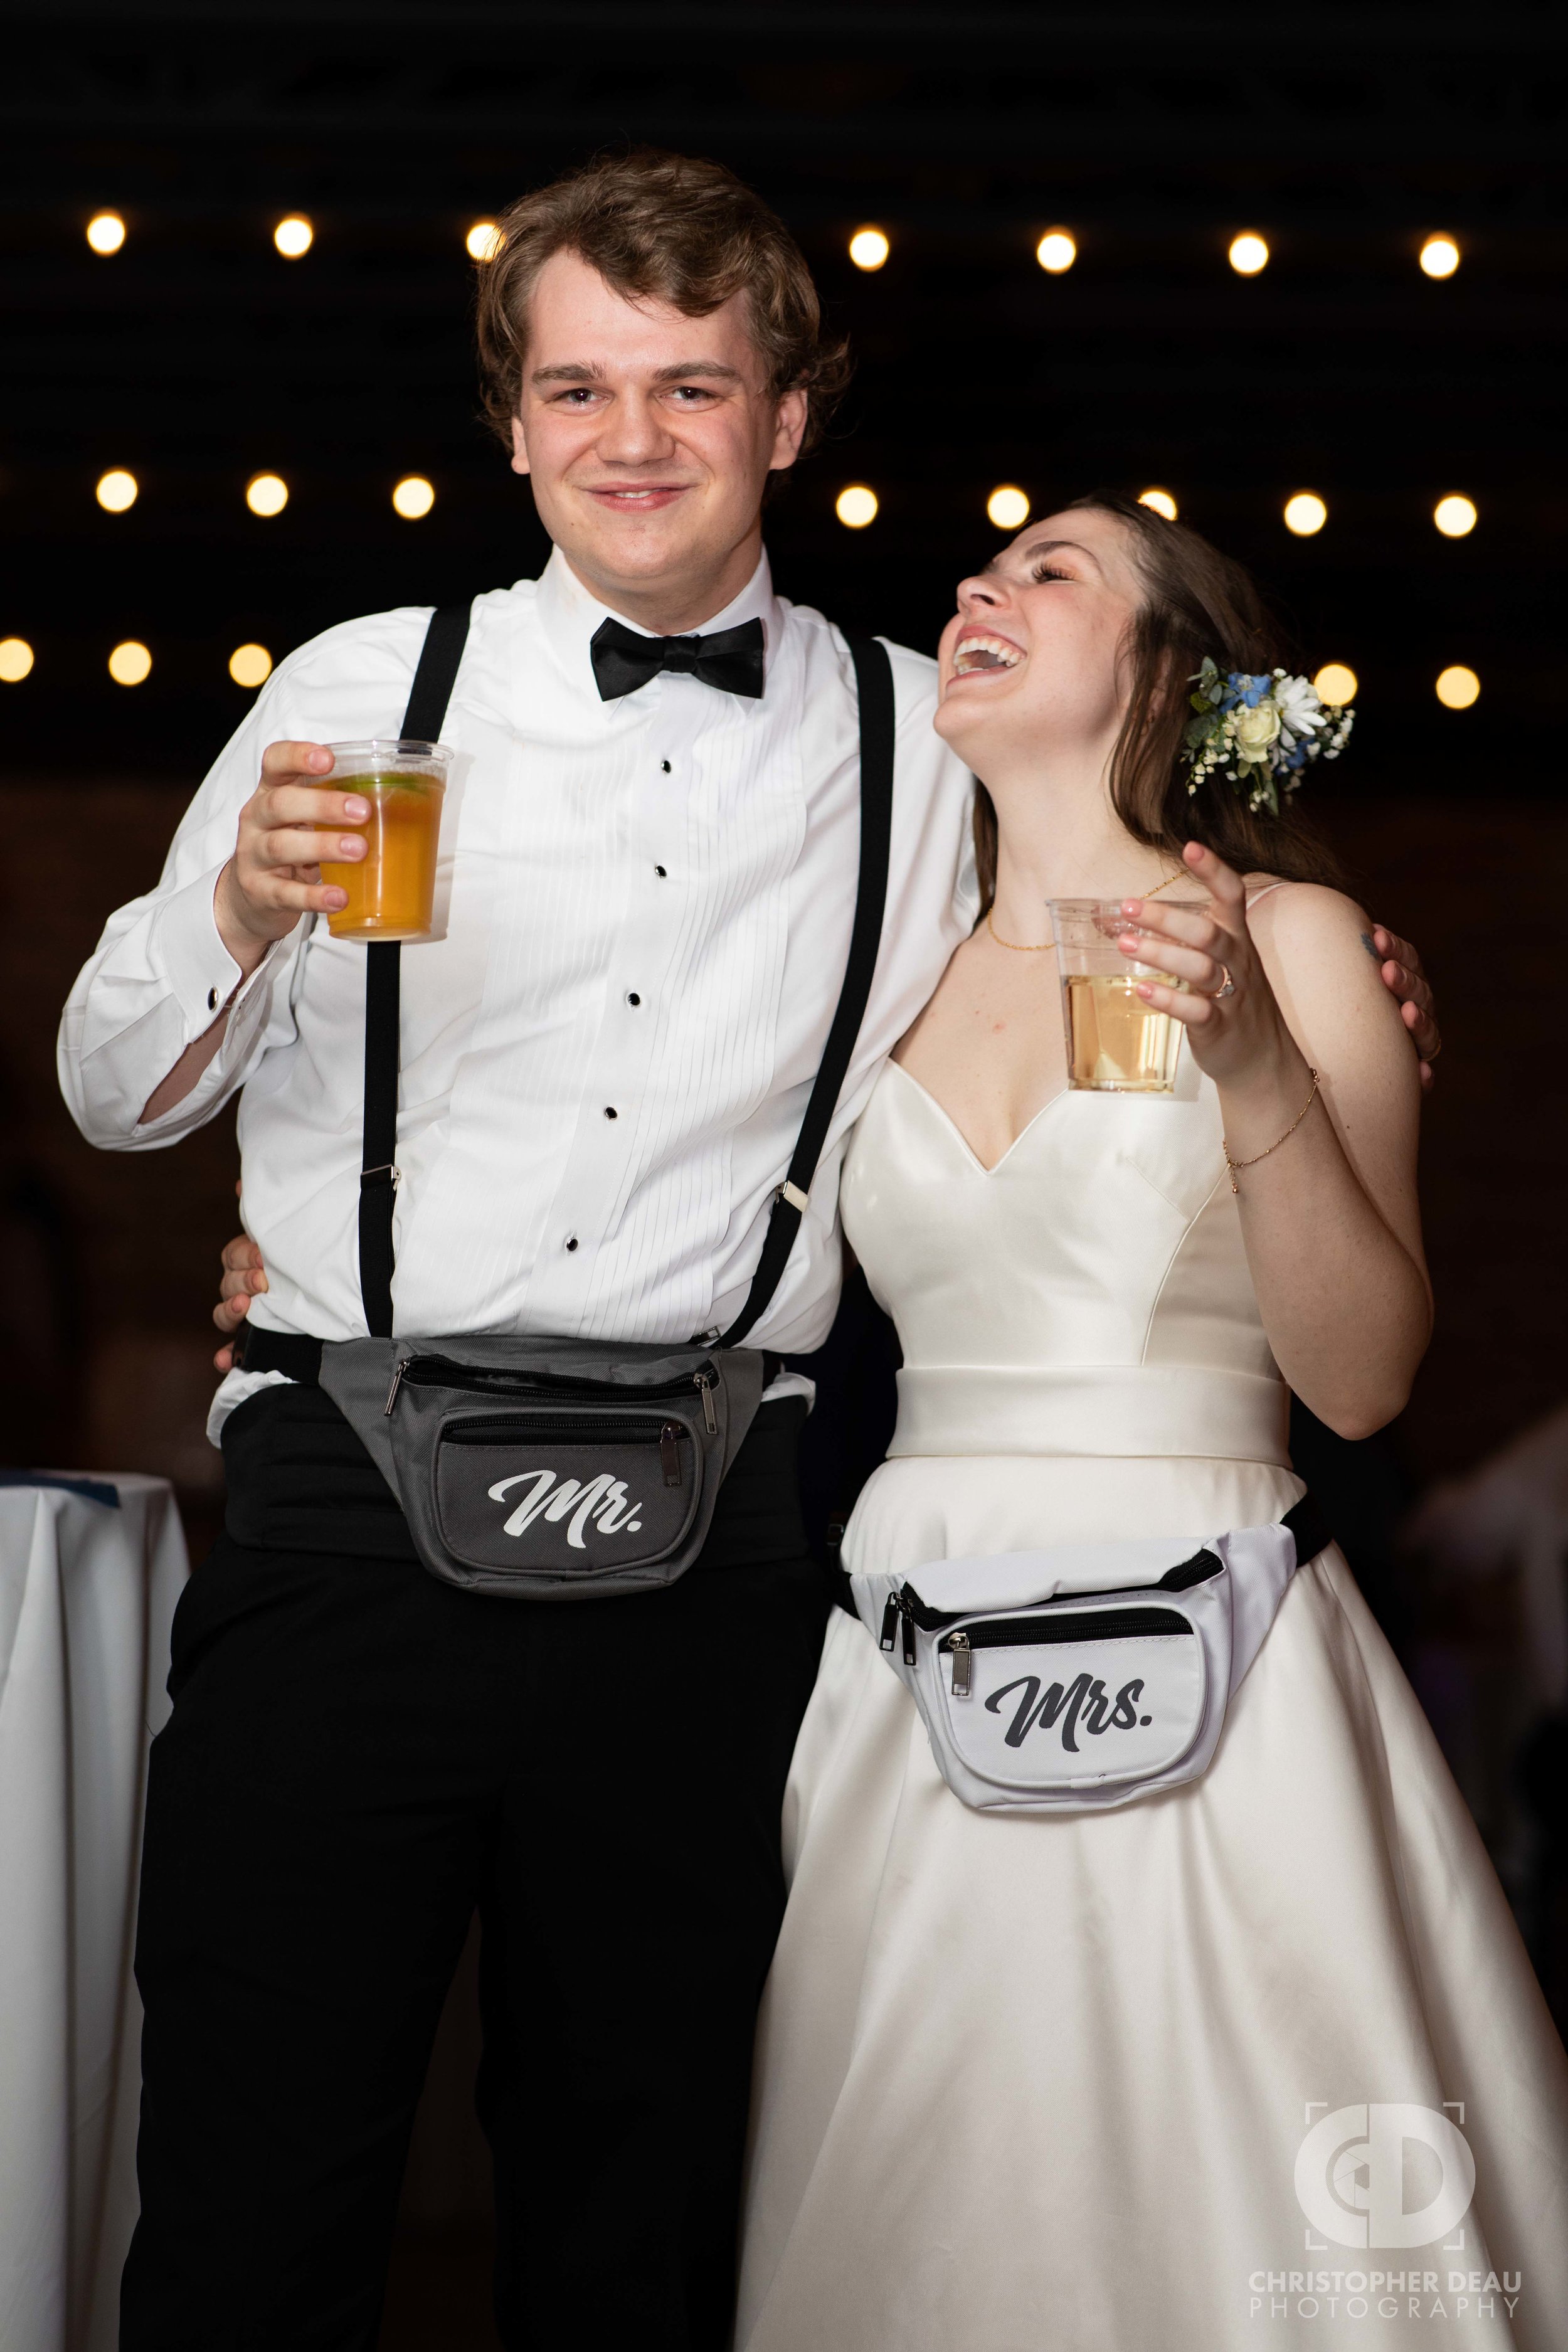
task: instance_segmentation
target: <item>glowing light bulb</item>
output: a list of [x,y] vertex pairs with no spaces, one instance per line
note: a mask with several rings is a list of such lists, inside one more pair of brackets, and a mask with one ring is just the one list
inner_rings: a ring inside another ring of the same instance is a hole
[[874,520],[879,510],[879,501],[876,494],[869,487],[863,485],[850,485],[842,489],[836,501],[835,511],[841,523],[854,530],[863,529]]
[[466,248],[470,257],[478,263],[487,263],[495,258],[501,249],[504,239],[497,223],[489,219],[474,221],[468,230],[465,240]]
[[288,258],[300,258],[310,248],[314,235],[312,223],[303,215],[294,215],[279,221],[274,231],[274,243],[279,253]]
[[246,501],[251,511],[259,517],[269,518],[279,514],[287,505],[289,495],[288,486],[280,477],[271,473],[262,473],[253,478],[247,486]]
[[1456,709],[1468,709],[1475,703],[1480,692],[1480,682],[1477,674],[1467,666],[1456,665],[1445,668],[1436,678],[1435,689],[1438,699],[1446,708]]
[[871,272],[880,269],[888,259],[890,249],[889,238],[881,229],[872,226],[866,226],[857,230],[850,238],[848,246],[849,257],[856,267],[863,271]]
[[1178,516],[1177,502],[1171,493],[1160,488],[1151,488],[1139,494],[1138,503],[1151,509],[1171,522],[1176,520]]
[[1030,501],[1026,493],[1015,485],[1002,485],[994,489],[987,499],[986,510],[989,519],[999,530],[1016,530],[1026,521],[1030,509]]
[[1237,273],[1246,276],[1255,276],[1265,268],[1269,258],[1269,249],[1265,239],[1256,233],[1248,232],[1235,236],[1228,248],[1229,264]]
[[1072,268],[1077,257],[1076,241],[1070,233],[1058,227],[1047,231],[1041,237],[1036,248],[1036,257],[1041,268],[1050,274],[1060,274]]
[[424,477],[409,477],[399,480],[392,493],[392,503],[396,513],[404,519],[412,520],[421,519],[429,513],[435,502],[436,494],[432,484]]
[[1296,536],[1311,536],[1321,530],[1326,522],[1328,510],[1324,499],[1312,492],[1300,492],[1292,496],[1284,506],[1283,516],[1287,528]]
[[25,679],[32,670],[35,658],[33,649],[26,640],[13,636],[0,640],[0,682],[16,683]]
[[137,479],[131,472],[121,469],[113,469],[105,473],[98,481],[95,494],[99,504],[107,511],[116,513],[126,511],[135,502],[139,489]]
[[1441,499],[1434,509],[1433,520],[1439,532],[1450,538],[1465,537],[1475,528],[1478,519],[1478,509],[1468,498],[1453,493]]
[[1419,262],[1423,272],[1433,278],[1447,278],[1457,270],[1461,257],[1458,245],[1450,236],[1440,235],[1428,237],[1420,248]]
[[1355,672],[1345,664],[1331,662],[1321,667],[1311,682],[1324,704],[1343,707],[1352,702],[1357,693],[1359,682]]
[[153,665],[151,652],[142,643],[132,640],[121,642],[110,652],[108,661],[109,673],[115,682],[125,687],[134,687],[143,682],[150,674]]
[[269,651],[258,643],[249,642],[237,647],[228,660],[228,674],[235,682],[244,688],[258,688],[270,675],[273,665]]
[[94,215],[86,227],[86,238],[92,251],[107,257],[118,252],[125,241],[126,226],[121,216],[110,210]]

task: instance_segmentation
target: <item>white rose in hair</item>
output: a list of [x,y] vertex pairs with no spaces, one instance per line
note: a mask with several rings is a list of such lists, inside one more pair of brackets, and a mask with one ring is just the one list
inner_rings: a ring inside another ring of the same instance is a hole
[[1236,740],[1245,758],[1253,761],[1261,761],[1280,733],[1280,717],[1272,701],[1267,700],[1251,709],[1243,707],[1235,712],[1233,721]]

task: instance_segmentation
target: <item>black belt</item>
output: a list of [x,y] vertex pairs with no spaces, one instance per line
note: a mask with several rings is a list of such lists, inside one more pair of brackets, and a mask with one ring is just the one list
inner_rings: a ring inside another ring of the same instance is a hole
[[[310,1336],[280,1332],[246,1322],[241,1324],[233,1342],[234,1368],[249,1372],[278,1371],[300,1385],[319,1386],[323,1341]],[[772,1384],[784,1367],[782,1355],[763,1350],[763,1388]]]

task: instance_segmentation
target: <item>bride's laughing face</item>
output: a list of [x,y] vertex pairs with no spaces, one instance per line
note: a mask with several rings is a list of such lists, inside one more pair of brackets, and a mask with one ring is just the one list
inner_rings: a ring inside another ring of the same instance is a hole
[[956,613],[941,638],[937,731],[983,779],[1005,767],[1051,756],[1110,754],[1127,698],[1124,647],[1144,594],[1129,532],[1114,514],[1079,508],[1046,518],[1025,530],[980,573],[960,583]]

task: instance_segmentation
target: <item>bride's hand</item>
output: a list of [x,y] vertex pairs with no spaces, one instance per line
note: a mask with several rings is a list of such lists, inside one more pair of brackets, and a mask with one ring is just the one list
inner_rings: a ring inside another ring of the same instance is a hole
[[1210,908],[1202,912],[1171,904],[1157,897],[1121,902],[1130,927],[1118,942],[1129,961],[1155,965],[1187,983],[1185,991],[1139,981],[1136,992],[1154,1010],[1167,1013],[1185,1025],[1196,1063],[1217,1084],[1227,1088],[1280,1077],[1283,1071],[1306,1066],[1289,1031],[1248,929],[1245,885],[1238,875],[1203,845],[1189,842],[1184,852],[1184,865],[1210,898]]

